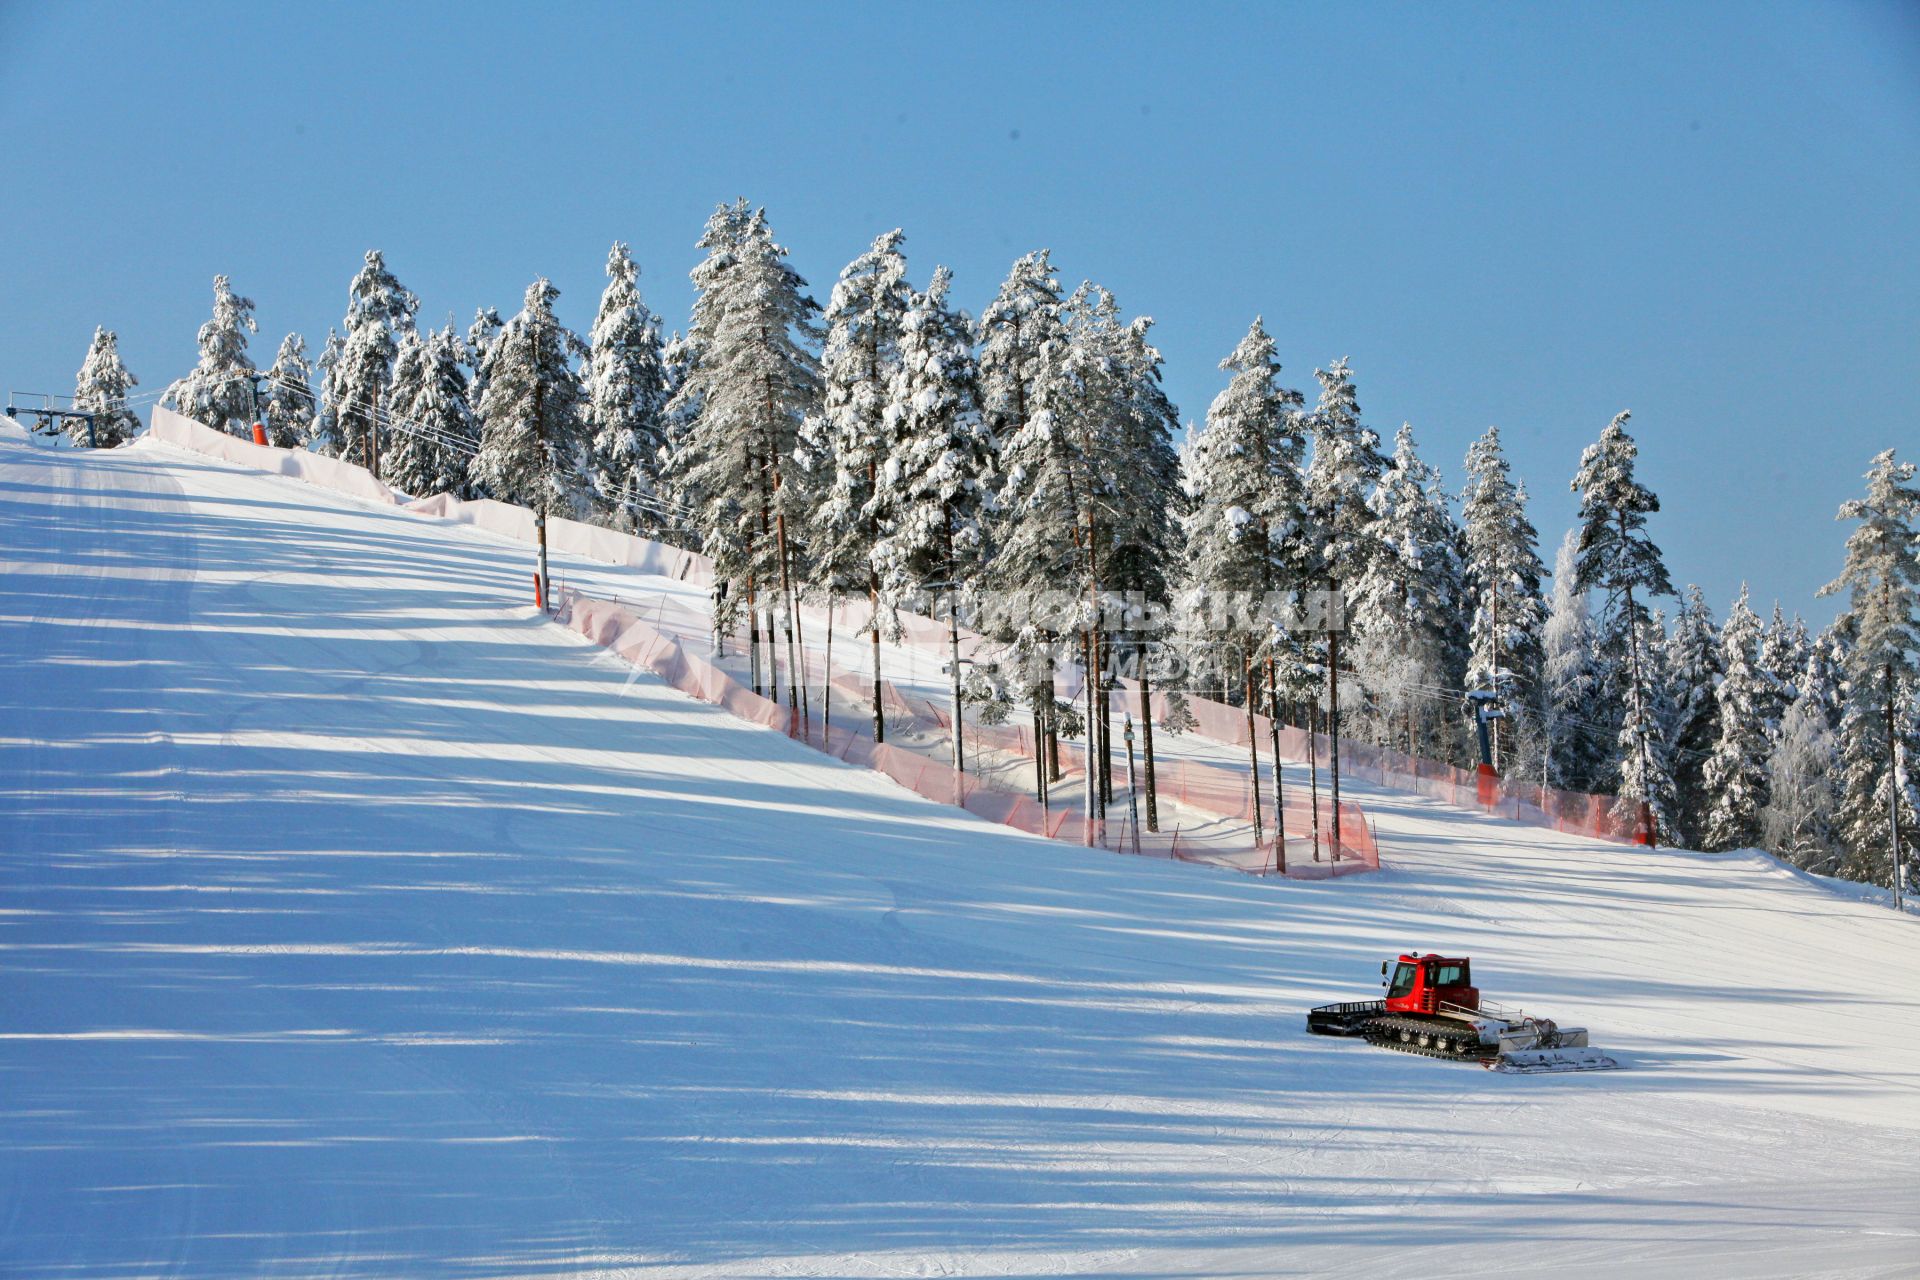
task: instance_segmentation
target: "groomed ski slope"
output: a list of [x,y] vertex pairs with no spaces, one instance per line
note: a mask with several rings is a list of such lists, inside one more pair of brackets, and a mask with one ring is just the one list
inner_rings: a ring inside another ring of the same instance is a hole
[[[1362,787],[1390,869],[1330,883],[1273,883],[1209,868],[1087,852],[980,823],[629,673],[527,607],[527,548],[160,447],[60,453],[0,439],[0,1230],[0,1274],[41,1277],[1125,1274],[1423,1277],[1461,1275],[1902,1276],[1920,1270],[1920,926],[1754,855],[1704,856],[1595,844]],[[1487,995],[1587,1026],[1629,1071],[1518,1079],[1303,1035],[1306,1005],[1372,994],[1380,960],[1405,948],[1467,952]]]

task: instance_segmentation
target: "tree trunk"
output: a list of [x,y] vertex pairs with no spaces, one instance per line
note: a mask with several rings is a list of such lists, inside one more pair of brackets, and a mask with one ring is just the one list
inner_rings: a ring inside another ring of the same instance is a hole
[[1139,702],[1144,765],[1146,812],[1146,827],[1149,832],[1158,832],[1157,797],[1152,729],[1150,678],[1145,640],[1138,641],[1139,660]]
[[1338,688],[1338,631],[1330,631],[1328,645],[1330,770],[1331,841],[1335,862],[1339,858],[1342,846],[1340,799],[1339,740],[1341,713]]
[[963,737],[964,731],[961,669],[957,617],[957,592],[949,585],[949,631],[952,702],[951,711],[953,722],[951,728],[953,744],[953,767],[957,773],[964,773],[965,767]]
[[747,582],[747,608],[749,623],[750,678],[753,691],[757,695],[762,692],[761,677],[761,659],[758,606],[755,578],[750,571]]
[[1085,715],[1084,792],[1083,843],[1090,847],[1096,844],[1096,824],[1099,801],[1098,762],[1097,754],[1098,726],[1096,703],[1098,678],[1097,667],[1097,644],[1093,631],[1082,632]]
[[1315,862],[1321,860],[1321,826],[1318,764],[1317,723],[1316,708],[1310,701],[1306,708],[1309,764],[1313,854]]
[[1251,789],[1252,795],[1252,822],[1254,842],[1257,848],[1263,838],[1261,791],[1259,781],[1253,664],[1249,653],[1244,669],[1245,685],[1244,690],[1249,740]]
[[[1889,660],[1883,668],[1887,735],[1890,798],[1889,802],[1890,850],[1892,861],[1892,874],[1891,885],[1895,910],[1902,910],[1902,861],[1899,822],[1899,807],[1901,798],[1899,745],[1897,740],[1895,684],[1893,663]],[[1890,586],[1888,596],[1890,606]]]
[[885,719],[882,699],[881,638],[877,573],[870,577],[870,600],[872,632],[873,682],[873,710],[875,741],[882,744],[885,740]]
[[1036,797],[1043,806],[1043,811],[1049,807],[1048,784],[1045,754],[1045,734],[1041,702],[1036,698],[1033,709],[1034,758],[1036,771]]
[[836,605],[834,597],[830,594],[827,601],[827,623],[826,627],[822,698],[823,708],[823,743],[831,750],[830,731],[832,677],[831,656],[834,616]]
[[1281,740],[1281,727],[1276,668],[1270,651],[1265,662],[1270,726],[1270,742],[1274,788],[1273,795],[1273,824],[1276,848],[1276,871],[1285,872],[1285,832],[1283,770],[1280,746]]

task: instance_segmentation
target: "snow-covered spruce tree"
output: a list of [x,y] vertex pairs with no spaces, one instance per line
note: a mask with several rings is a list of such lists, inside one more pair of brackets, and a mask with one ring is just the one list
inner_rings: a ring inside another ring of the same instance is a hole
[[169,385],[160,402],[207,427],[249,437],[255,409],[253,376],[256,369],[247,354],[247,332],[257,332],[253,300],[234,294],[226,275],[215,276],[213,317],[201,327],[198,337],[199,361],[191,373]]
[[1708,812],[1715,798],[1706,780],[1706,769],[1721,734],[1722,709],[1714,693],[1723,669],[1722,642],[1710,607],[1699,587],[1689,584],[1667,645],[1673,720],[1667,735],[1672,744],[1673,772],[1679,800],[1676,821],[1684,846],[1701,849]]
[[[947,305],[952,273],[939,266],[925,293],[914,294],[900,324],[895,363],[880,431],[890,450],[879,470],[878,491],[890,495],[888,519],[871,551],[884,608],[891,612],[907,601],[944,601],[952,643],[950,678],[956,707],[963,701],[963,673],[957,659],[959,599],[975,591],[987,556],[986,523],[995,450],[979,407],[970,318]],[[962,733],[954,734],[954,768],[964,769]]]
[[1797,695],[1810,697],[1822,713],[1829,730],[1836,730],[1842,717],[1847,656],[1851,642],[1851,619],[1843,613],[1837,620],[1810,641],[1804,666],[1794,685]]
[[[1512,479],[1497,427],[1490,427],[1469,449],[1465,465],[1469,477],[1461,496],[1466,579],[1472,621],[1466,688],[1499,694],[1512,724],[1539,720],[1542,707],[1543,629],[1545,609],[1541,595],[1544,572],[1538,551],[1538,534],[1526,515],[1526,491]],[[1490,728],[1496,769],[1512,768],[1507,760],[1509,721],[1495,720]]]
[[1851,645],[1845,662],[1846,692],[1840,731],[1842,762],[1840,833],[1847,852],[1842,875],[1891,885],[1894,849],[1907,866],[1915,861],[1915,842],[1920,840],[1920,799],[1910,782],[1917,769],[1909,763],[1905,786],[1896,777],[1896,760],[1902,749],[1910,762],[1920,758],[1920,741],[1910,712],[1920,646],[1920,489],[1914,486],[1916,464],[1896,462],[1893,449],[1876,455],[1867,474],[1867,496],[1842,503],[1838,518],[1860,522],[1846,543],[1846,560],[1839,578],[1822,589],[1822,594],[1846,594]]
[[[1010,598],[1033,602],[1074,580],[1057,575],[1073,572],[1072,546],[1079,513],[1066,499],[1066,484],[1047,452],[1052,436],[1052,414],[1063,393],[1068,340],[1061,314],[1061,290],[1045,249],[1019,258],[979,319],[977,364],[983,410],[1000,454],[1000,486],[992,539],[1002,549],[994,563],[995,586]],[[1015,660],[1023,667],[1022,692],[1031,707],[1036,741],[1053,739],[1052,649],[1057,622],[1049,613],[1017,609],[1002,619],[1000,639],[1012,641]],[[1048,781],[1057,776],[1057,750],[1038,750],[1037,790],[1044,801]],[[1017,533],[1022,536],[1015,556],[1004,550]]]
[[477,308],[466,335],[466,345],[469,353],[468,364],[472,372],[469,388],[469,403],[476,406],[483,400],[485,388],[484,369],[505,324],[497,309],[492,307]]
[[1352,660],[1371,701],[1367,727],[1378,744],[1404,748],[1409,754],[1451,757],[1460,734],[1451,703],[1440,691],[1458,688],[1466,669],[1465,586],[1458,533],[1438,471],[1419,458],[1410,423],[1397,431],[1393,456],[1368,501],[1376,520],[1373,534],[1376,550],[1349,594],[1349,613],[1356,626]]
[[401,334],[412,330],[420,301],[397,281],[378,250],[368,250],[362,267],[350,283],[345,339],[337,371],[339,400],[334,408],[341,455],[381,474],[379,455],[386,434],[368,431],[377,409],[383,419],[391,408],[387,402]]
[[867,597],[869,614],[865,627],[873,645],[873,727],[877,742],[886,739],[881,697],[880,648],[885,614],[881,565],[876,554],[884,530],[894,521],[897,492],[879,480],[897,442],[893,433],[902,423],[888,413],[892,389],[900,372],[902,327],[914,295],[907,282],[901,230],[884,233],[842,270],[825,312],[826,338],[820,368],[824,403],[801,426],[800,454],[817,497],[808,522],[812,587],[829,601],[859,595]]
[[[93,445],[102,448],[115,447],[131,439],[140,427],[139,419],[126,405],[128,390],[139,382],[124,365],[118,352],[116,332],[97,327],[89,350],[77,375],[73,403],[74,411],[93,414]],[[77,444],[88,444],[89,437],[85,421],[69,418],[66,430],[69,438]]]
[[1679,845],[1682,837],[1678,824],[1679,796],[1674,777],[1673,741],[1669,733],[1676,719],[1664,613],[1656,608],[1641,626],[1637,644],[1645,686],[1644,697],[1629,700],[1615,743],[1615,754],[1620,763],[1620,785],[1613,812],[1617,820],[1636,821],[1645,806],[1653,821],[1652,838],[1663,845]]
[[316,399],[311,384],[314,369],[308,357],[304,338],[297,333],[288,333],[281,343],[274,362],[267,372],[262,397],[262,421],[272,446],[287,449],[300,448],[307,444],[316,412]]
[[585,353],[585,343],[559,323],[552,307],[559,291],[542,277],[527,288],[523,309],[504,326],[483,369],[487,388],[480,407],[481,443],[468,471],[472,482],[488,495],[542,512],[566,508],[576,487],[574,479],[582,464],[586,445],[583,391],[572,361]]
[[[681,396],[692,365],[692,349],[689,340],[676,331],[662,345],[663,401],[661,419],[662,441],[652,462],[666,515],[653,535],[673,545],[690,548],[699,546],[700,535],[690,516],[699,507],[681,487],[693,456],[687,450],[692,428],[698,416],[698,398]],[[805,469],[796,466],[796,474]]]
[[[714,611],[717,625],[732,626],[743,606],[771,613],[771,601],[784,598],[791,618],[792,579],[782,480],[789,473],[801,423],[820,401],[820,372],[816,354],[818,305],[805,293],[806,281],[789,265],[764,215],[742,201],[716,209],[699,244],[709,255],[692,273],[698,292],[690,337],[693,358],[674,402],[698,407],[676,463],[676,489],[692,506],[705,553],[714,559],[717,584],[728,584]],[[797,708],[797,684],[789,686],[790,699]]]
[[316,364],[321,378],[320,396],[307,431],[307,445],[310,450],[329,456],[339,456],[341,452],[339,411],[344,399],[343,383],[345,375],[345,343],[336,329],[331,329]]
[[1699,848],[1716,851],[1757,846],[1761,838],[1762,812],[1768,805],[1768,762],[1771,751],[1771,733],[1760,704],[1769,693],[1769,682],[1757,666],[1762,625],[1750,606],[1745,585],[1732,606],[1720,638],[1721,664],[1724,676],[1714,693],[1716,737],[1702,776],[1710,807],[1700,832]]
[[[1586,449],[1569,488],[1580,495],[1579,549],[1574,570],[1579,589],[1601,591],[1606,599],[1599,626],[1600,654],[1625,682],[1620,721],[1635,726],[1633,735],[1619,739],[1633,761],[1619,760],[1623,798],[1632,786],[1634,798],[1654,802],[1658,792],[1626,779],[1656,779],[1664,773],[1653,757],[1659,745],[1654,739],[1661,720],[1648,705],[1655,696],[1648,655],[1641,651],[1651,600],[1674,593],[1660,552],[1645,531],[1646,516],[1659,510],[1659,499],[1635,479],[1636,444],[1623,428],[1631,414],[1623,411],[1612,420],[1597,442]],[[1670,813],[1663,829],[1673,830]]]
[[1589,593],[1579,586],[1577,574],[1578,532],[1570,529],[1557,553],[1552,598],[1543,634],[1541,721],[1545,743],[1543,774],[1546,785],[1579,791],[1595,790],[1608,773],[1611,746],[1601,710],[1608,671],[1599,654],[1595,630],[1590,616]]
[[642,300],[637,285],[638,270],[623,242],[614,243],[605,268],[609,279],[590,336],[590,353],[586,375],[592,442],[592,472],[598,507],[620,528],[655,534],[667,523],[661,500],[658,468],[660,451],[665,442],[664,413],[668,394],[658,322]]
[[1799,678],[1806,668],[1812,643],[1804,621],[1797,616],[1789,620],[1777,601],[1761,636],[1757,666],[1765,685],[1765,692],[1757,705],[1771,735],[1777,733],[1786,711],[1799,692]]
[[1833,875],[1839,870],[1839,851],[1833,819],[1840,802],[1833,780],[1839,764],[1837,742],[1816,697],[1802,693],[1789,707],[1765,767],[1771,796],[1761,818],[1762,847],[1801,868],[1818,874]]
[[384,466],[388,482],[401,491],[419,496],[447,493],[463,498],[474,495],[468,471],[480,443],[479,421],[469,402],[469,385],[464,366],[471,353],[449,319],[448,325],[423,337],[411,329],[402,334],[390,398],[388,450]]

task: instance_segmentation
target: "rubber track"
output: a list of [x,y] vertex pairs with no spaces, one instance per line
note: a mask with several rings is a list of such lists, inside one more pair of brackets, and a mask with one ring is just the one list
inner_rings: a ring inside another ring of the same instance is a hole
[[[1363,1034],[1370,1045],[1436,1058],[1446,1061],[1483,1065],[1497,1059],[1498,1052],[1480,1043],[1470,1027],[1456,1031],[1449,1027],[1418,1019],[1389,1017],[1371,1020]],[[1423,1047],[1415,1041],[1401,1042],[1397,1034],[1403,1028],[1416,1034],[1443,1037],[1448,1042],[1465,1040],[1471,1047],[1467,1053],[1450,1052],[1439,1043]]]

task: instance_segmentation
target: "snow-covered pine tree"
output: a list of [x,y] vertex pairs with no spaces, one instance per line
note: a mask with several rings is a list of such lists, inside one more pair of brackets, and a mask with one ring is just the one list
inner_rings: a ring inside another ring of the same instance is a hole
[[[1125,602],[1124,611],[1105,605],[1093,622],[1094,654],[1103,683],[1115,665],[1114,647],[1125,645],[1141,685],[1137,713],[1141,722],[1147,827],[1157,831],[1157,797],[1150,713],[1150,684],[1144,630],[1126,624],[1168,608],[1174,586],[1168,569],[1178,563],[1184,494],[1179,487],[1179,458],[1173,442],[1179,414],[1162,387],[1162,356],[1148,339],[1153,321],[1146,316],[1122,323],[1113,296],[1099,289],[1073,333],[1071,369],[1095,462],[1091,475],[1099,584],[1104,597]],[[1101,802],[1112,800],[1111,705],[1103,703],[1097,728]]]
[[462,499],[474,495],[469,470],[480,441],[479,421],[469,402],[469,385],[464,366],[471,353],[450,319],[448,325],[423,337],[411,329],[402,334],[390,398],[388,450],[384,465],[388,481],[402,492],[422,496],[449,492]]
[[[1621,760],[1622,796],[1631,784],[1635,797],[1655,802],[1659,787],[1641,785],[1640,778],[1656,781],[1665,774],[1655,756],[1660,720],[1649,704],[1657,694],[1650,676],[1650,660],[1641,648],[1651,599],[1674,594],[1661,554],[1645,531],[1646,516],[1659,510],[1659,499],[1634,477],[1637,446],[1623,428],[1631,414],[1623,411],[1614,418],[1596,443],[1585,450],[1570,489],[1580,495],[1580,542],[1575,568],[1577,586],[1583,590],[1599,589],[1606,597],[1599,628],[1600,655],[1625,681],[1621,721],[1635,725],[1634,736],[1621,739],[1633,761]],[[1672,830],[1671,813],[1662,825]]]
[[350,283],[345,339],[337,370],[339,399],[334,408],[341,455],[381,474],[379,456],[385,432],[369,433],[376,409],[383,420],[391,408],[387,403],[400,336],[413,328],[420,300],[404,288],[386,266],[380,250],[368,250],[362,267]]
[[1702,775],[1709,808],[1697,848],[1714,851],[1753,847],[1759,844],[1763,813],[1769,800],[1768,763],[1772,742],[1761,704],[1769,692],[1769,682],[1758,666],[1762,624],[1750,606],[1745,584],[1732,606],[1720,638],[1722,679],[1714,693],[1716,736]]
[[[950,626],[950,677],[955,707],[963,705],[963,672],[958,660],[958,618],[961,597],[973,594],[987,557],[986,527],[995,450],[979,407],[970,318],[948,306],[951,272],[937,267],[926,292],[914,294],[900,322],[895,361],[880,432],[890,451],[879,470],[878,491],[889,495],[888,518],[871,552],[884,608],[890,612],[912,598],[930,611],[934,600],[943,602]],[[962,725],[953,733],[953,767],[964,770]]]
[[1765,767],[1771,797],[1761,817],[1762,847],[1797,866],[1817,874],[1834,875],[1839,867],[1839,852],[1833,820],[1840,801],[1832,779],[1839,766],[1837,743],[1815,696],[1802,693],[1789,707]]
[[[715,560],[716,581],[730,586],[716,604],[716,624],[730,627],[743,606],[772,613],[772,601],[784,598],[791,619],[791,568],[781,484],[798,441],[800,424],[819,402],[820,388],[815,303],[773,236],[765,215],[742,200],[716,209],[699,244],[709,255],[692,273],[697,290],[688,372],[674,403],[699,406],[676,463],[676,490],[691,504],[706,553]],[[797,681],[788,691],[797,708]]]
[[625,243],[614,242],[605,268],[609,279],[590,336],[590,354],[586,375],[592,442],[593,483],[599,506],[618,527],[653,535],[669,524],[659,485],[659,453],[665,442],[664,413],[668,395],[658,322],[642,300],[637,283],[638,272]]
[[880,483],[880,474],[898,443],[892,432],[905,424],[888,413],[893,386],[900,373],[903,322],[915,295],[907,282],[902,232],[897,229],[882,234],[840,273],[825,313],[825,345],[819,368],[824,402],[801,426],[799,448],[815,498],[809,518],[810,575],[817,592],[829,600],[865,595],[874,667],[873,723],[876,740],[884,741],[885,723],[881,697],[880,652],[884,612],[882,566],[876,553],[884,531],[894,522],[897,491]]
[[287,449],[299,448],[307,443],[316,410],[316,402],[311,383],[314,370],[308,356],[304,338],[299,333],[288,333],[281,343],[274,362],[267,372],[263,389],[262,420],[271,446]]
[[1307,473],[1307,498],[1319,536],[1318,577],[1330,586],[1359,581],[1379,551],[1375,514],[1367,500],[1387,468],[1377,434],[1362,424],[1353,377],[1347,360],[1343,358],[1314,373],[1323,390],[1311,419],[1314,452]]
[[321,378],[320,397],[307,430],[307,444],[309,449],[328,456],[339,456],[341,452],[339,416],[344,399],[343,383],[345,375],[345,343],[336,329],[331,329],[316,364]]
[[1570,529],[1559,549],[1553,576],[1554,587],[1543,637],[1541,720],[1545,747],[1543,774],[1546,785],[1580,791],[1594,790],[1607,773],[1610,744],[1600,708],[1606,683],[1606,667],[1599,655],[1587,592],[1579,586],[1577,574],[1578,532]]
[[[1185,550],[1182,589],[1194,608],[1219,620],[1209,644],[1195,649],[1199,664],[1215,664],[1227,653],[1257,653],[1267,646],[1270,623],[1233,606],[1236,599],[1300,587],[1311,560],[1310,520],[1302,471],[1305,444],[1300,392],[1281,386],[1274,342],[1257,316],[1244,337],[1219,367],[1233,376],[1208,409],[1205,429],[1195,436],[1182,457],[1181,491],[1189,500],[1183,526]],[[1223,684],[1232,671],[1205,671]]]
[[[1386,469],[1377,434],[1363,425],[1351,370],[1344,356],[1314,375],[1323,388],[1313,415],[1313,455],[1307,474],[1308,506],[1320,542],[1315,574],[1331,593],[1362,579],[1380,552],[1375,515],[1366,500]],[[1332,770],[1333,830],[1339,835],[1338,779],[1341,700],[1333,686],[1346,660],[1340,657],[1343,637],[1340,630],[1329,630],[1326,638]]]
[[[126,405],[128,390],[139,382],[124,364],[118,352],[116,332],[97,327],[89,350],[77,375],[73,403],[74,411],[93,414],[92,442],[96,447],[109,448],[128,442],[139,429],[139,419]],[[88,444],[89,437],[85,421],[69,418],[66,431],[75,444]]]
[[925,293],[915,293],[900,322],[895,365],[887,391],[880,433],[890,451],[879,469],[879,488],[890,494],[889,516],[871,555],[888,609],[972,589],[986,558],[985,522],[990,499],[994,449],[979,406],[970,318],[948,305],[952,273],[940,266]]
[[[1010,596],[1032,601],[1074,579],[1056,576],[1074,573],[1072,546],[1078,519],[1077,507],[1065,501],[1066,485],[1050,455],[1055,407],[1063,393],[1068,341],[1063,319],[1061,291],[1046,249],[1019,258],[980,317],[977,363],[983,409],[1000,454],[994,542],[1001,549],[994,566],[997,585]],[[1052,739],[1054,618],[1026,613],[1007,624],[1016,660],[1026,669],[1023,692],[1032,710],[1036,739]],[[1038,764],[1038,789],[1044,801],[1052,766]],[[1018,550],[1008,554],[1017,534]],[[1054,752],[1038,752],[1050,761]]]
[[1910,761],[1920,757],[1920,743],[1911,712],[1911,694],[1916,678],[1916,655],[1920,653],[1920,489],[1914,486],[1916,464],[1897,462],[1891,448],[1875,457],[1867,473],[1867,496],[1842,503],[1838,518],[1860,522],[1846,543],[1846,559],[1840,576],[1821,590],[1823,595],[1845,593],[1851,644],[1846,657],[1846,694],[1840,730],[1843,773],[1839,828],[1847,853],[1842,875],[1890,885],[1896,849],[1902,865],[1912,864],[1920,834],[1920,799],[1911,785],[1912,765],[1905,786],[1896,777],[1896,761],[1902,750]]
[[1670,732],[1676,718],[1664,612],[1655,608],[1640,627],[1637,645],[1645,687],[1642,698],[1630,699],[1614,745],[1622,779],[1612,814],[1620,821],[1637,821],[1643,808],[1652,816],[1652,840],[1671,846],[1682,842],[1678,824],[1679,798],[1674,778],[1673,743]]
[[1458,688],[1466,669],[1465,586],[1459,536],[1438,471],[1419,457],[1410,423],[1396,433],[1393,457],[1368,499],[1376,521],[1372,535],[1376,550],[1349,594],[1349,617],[1355,630],[1351,659],[1369,697],[1369,728],[1377,744],[1404,748],[1409,754],[1451,757],[1459,737],[1451,703],[1440,691]]
[[169,385],[161,398],[161,403],[202,424],[234,435],[249,436],[255,410],[253,377],[256,369],[247,354],[247,332],[257,332],[253,300],[235,294],[226,275],[215,276],[213,317],[201,327],[198,337],[199,361],[191,373]]
[[[1717,795],[1707,782],[1706,769],[1722,733],[1723,708],[1716,698],[1716,683],[1723,671],[1722,642],[1710,607],[1698,586],[1688,585],[1667,646],[1674,720],[1667,733],[1672,745],[1674,779],[1679,799],[1676,820],[1685,847],[1702,849],[1709,811]],[[1759,754],[1764,762],[1764,743]]]
[[1509,723],[1537,722],[1541,715],[1544,607],[1541,596],[1544,573],[1538,550],[1538,534],[1527,516],[1525,488],[1513,481],[1497,427],[1490,427],[1469,449],[1466,459],[1468,480],[1461,496],[1466,578],[1472,616],[1466,688],[1498,693],[1509,716],[1491,725],[1495,767],[1504,771],[1525,763],[1507,761]]
[[484,367],[486,391],[480,407],[481,443],[468,471],[473,483],[488,495],[543,512],[567,507],[586,446],[583,393],[572,359],[585,354],[585,343],[559,323],[552,307],[559,291],[542,277],[527,288],[523,309],[504,326]]

